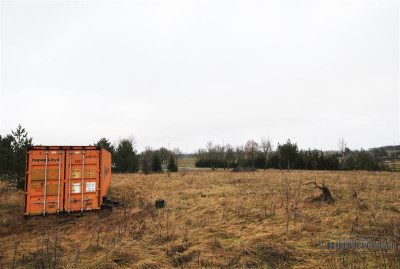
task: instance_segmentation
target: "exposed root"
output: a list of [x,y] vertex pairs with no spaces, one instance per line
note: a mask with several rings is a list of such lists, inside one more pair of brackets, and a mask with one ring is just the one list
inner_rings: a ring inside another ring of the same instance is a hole
[[316,182],[310,182],[303,185],[306,185],[313,184],[322,191],[321,195],[312,199],[313,202],[321,202],[319,201],[325,202],[331,204],[329,203],[334,203],[335,201],[331,194],[331,193],[328,187],[327,187],[323,184],[322,183],[322,187],[316,184]]

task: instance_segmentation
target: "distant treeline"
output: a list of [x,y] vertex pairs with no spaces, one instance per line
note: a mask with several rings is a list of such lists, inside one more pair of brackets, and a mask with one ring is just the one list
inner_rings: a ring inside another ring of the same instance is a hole
[[136,150],[135,142],[133,138],[120,139],[117,144],[113,145],[107,138],[102,138],[94,145],[100,146],[108,150],[112,155],[112,169],[114,172],[131,173],[135,173],[141,170],[144,174],[155,173],[162,173],[164,167],[170,172],[178,172],[177,159],[182,154],[178,148],[171,151],[163,147],[159,149],[154,150],[149,147],[146,147],[145,151],[139,154]]
[[[327,153],[320,150],[299,150],[297,144],[288,140],[283,144],[278,143],[275,150],[270,139],[262,139],[259,143],[250,139],[246,144],[234,147],[228,144],[222,146],[211,142],[207,144],[205,149],[199,149],[195,155],[197,159],[196,167],[227,168],[248,167],[262,169],[272,168],[283,169],[343,170],[388,170],[383,161],[384,158],[395,158],[400,147],[389,146],[371,149],[367,151],[362,149],[354,151],[348,149],[343,139],[339,140],[339,151]],[[170,150],[163,147],[154,150],[148,147],[141,153],[137,153],[135,142],[133,138],[120,139],[117,143],[111,143],[107,138],[102,138],[94,145],[101,146],[112,153],[112,168],[113,172],[134,173],[140,170],[145,174],[161,172],[165,170],[172,172],[178,171],[177,158],[185,157],[178,148]],[[17,186],[23,189],[24,179],[26,150],[32,143],[33,139],[28,136],[28,132],[20,124],[16,130],[5,136],[0,136],[0,178],[12,178],[17,179]]]
[[199,149],[197,153],[197,158],[196,167],[227,168],[248,167],[260,169],[274,168],[279,169],[298,169],[321,170],[389,170],[380,157],[387,155],[379,149],[352,151],[346,147],[344,141],[340,141],[341,149],[336,152],[326,153],[318,149],[299,150],[297,144],[287,140],[286,143],[277,145],[276,150],[274,150],[271,140],[267,139],[262,139],[258,144],[255,140],[250,140],[244,145],[233,147],[228,144],[223,146],[219,145],[214,145],[211,141],[207,144],[205,149]]
[[373,152],[376,156],[381,157],[396,157],[396,154],[400,154],[400,145],[396,145],[398,146],[386,146],[375,148],[371,148],[369,151]]

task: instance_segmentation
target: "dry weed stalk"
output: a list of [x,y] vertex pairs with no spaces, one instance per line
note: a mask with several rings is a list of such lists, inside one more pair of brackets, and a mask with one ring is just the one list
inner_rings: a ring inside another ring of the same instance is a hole
[[294,198],[294,230],[296,230],[296,225],[298,217],[298,209],[300,200],[300,196],[301,192],[302,181],[300,179],[298,187],[296,189],[294,196],[295,200]]
[[287,178],[283,172],[282,171],[282,175],[284,179],[285,188],[286,208],[286,233],[289,233],[290,214],[290,205],[291,193],[290,182],[288,178]]

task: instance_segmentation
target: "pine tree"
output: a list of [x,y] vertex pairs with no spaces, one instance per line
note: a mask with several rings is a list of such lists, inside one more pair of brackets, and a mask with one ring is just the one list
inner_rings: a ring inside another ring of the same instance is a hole
[[168,171],[171,172],[178,172],[178,167],[176,162],[175,159],[171,153],[170,158],[168,164]]
[[0,175],[7,174],[11,175],[16,173],[16,157],[14,153],[12,144],[14,140],[13,136],[9,134],[3,138],[0,134]]
[[17,131],[12,131],[13,140],[12,143],[12,147],[14,152],[15,160],[15,171],[18,176],[18,178],[17,187],[21,189],[24,187],[24,180],[23,176],[25,172],[25,165],[26,153],[29,146],[32,145],[32,138],[28,138],[28,132],[20,125],[19,124],[16,130]]
[[153,157],[152,164],[152,171],[157,173],[159,173],[157,172],[162,173],[162,169],[161,162],[160,158],[156,152]]
[[115,152],[115,148],[113,144],[112,146],[112,143],[106,138],[104,137],[102,138],[94,144],[97,146],[99,146],[105,149],[111,153],[113,156]]
[[119,141],[117,148],[114,155],[115,171],[119,172],[128,173],[136,173],[139,169],[139,157],[134,146],[135,146],[135,143],[133,138],[126,138],[128,139],[123,139]]

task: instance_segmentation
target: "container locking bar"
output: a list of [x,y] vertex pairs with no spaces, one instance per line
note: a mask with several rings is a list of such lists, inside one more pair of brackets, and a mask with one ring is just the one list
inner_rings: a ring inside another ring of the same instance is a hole
[[60,192],[61,176],[61,162],[62,152],[60,148],[59,153],[59,163],[58,180],[58,190],[57,194],[58,192],[57,205],[57,215],[59,215],[60,207]]
[[81,192],[81,213],[83,213],[83,209],[84,207],[83,208],[84,197],[83,199],[84,193],[84,176],[85,172],[84,168],[85,160],[85,151],[83,148],[82,155],[82,175]]
[[43,210],[43,216],[45,216],[46,212],[46,203],[47,187],[47,176],[48,160],[48,150],[46,150],[45,165],[45,176],[44,189],[44,193]]
[[71,169],[72,165],[72,150],[70,150],[69,167],[69,172],[68,189],[68,214],[70,214],[71,209],[70,209],[71,193],[71,177],[72,167]]

